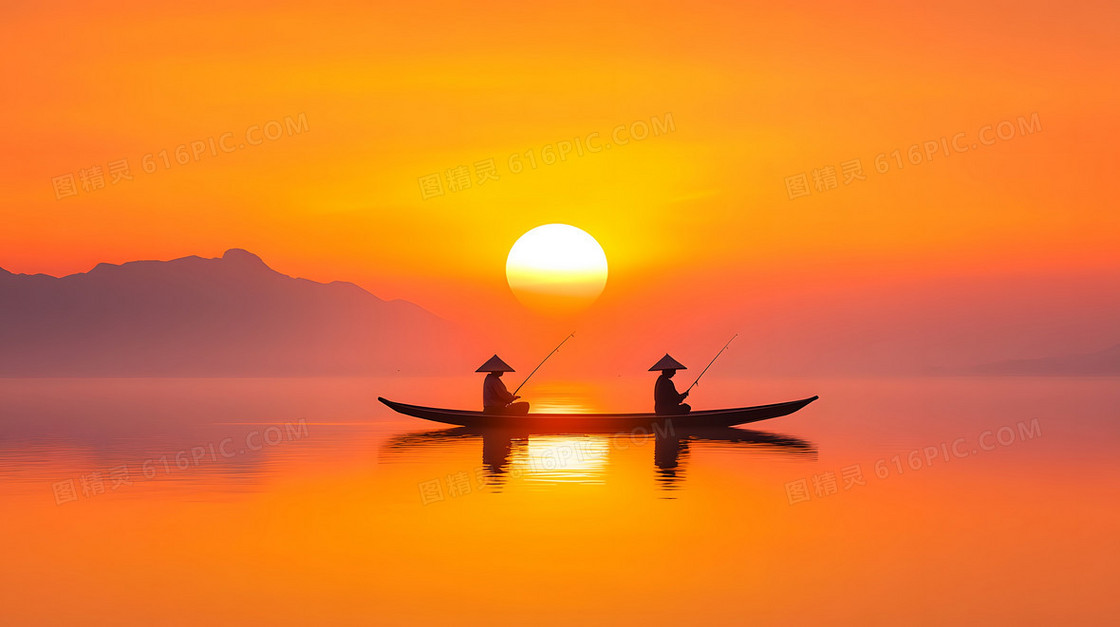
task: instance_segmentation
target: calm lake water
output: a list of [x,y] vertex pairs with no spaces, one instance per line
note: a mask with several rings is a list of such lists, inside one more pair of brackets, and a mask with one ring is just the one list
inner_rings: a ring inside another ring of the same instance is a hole
[[[696,409],[762,404],[818,395],[822,398],[797,414],[751,425],[749,430],[659,438],[644,433],[488,437],[390,413],[375,397],[435,406],[468,408],[480,403],[479,379],[0,380],[0,579],[0,624],[115,624],[415,624],[419,622],[497,624],[942,624],[961,621],[1025,624],[1103,624],[1115,621],[1120,489],[1120,380],[995,378],[731,380],[711,376],[689,398]],[[524,391],[536,411],[647,411],[653,377],[591,385],[540,381]]]

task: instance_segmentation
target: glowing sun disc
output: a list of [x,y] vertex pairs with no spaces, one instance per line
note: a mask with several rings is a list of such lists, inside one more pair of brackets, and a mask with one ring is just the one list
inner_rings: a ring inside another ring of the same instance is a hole
[[522,235],[512,247],[507,258],[506,269],[507,282],[519,301],[534,309],[557,312],[583,308],[595,301],[605,288],[608,272],[607,259],[602,247],[590,234],[576,227],[564,224],[546,224],[535,228]]

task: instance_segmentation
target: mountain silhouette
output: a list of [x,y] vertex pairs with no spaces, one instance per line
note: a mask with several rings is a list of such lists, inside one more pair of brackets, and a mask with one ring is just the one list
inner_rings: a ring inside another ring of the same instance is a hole
[[169,261],[136,261],[118,265],[101,263],[88,272],[61,277],[15,274],[0,269],[0,376],[291,376],[400,373],[424,374],[441,371],[433,357],[445,358],[454,347],[456,334],[450,324],[407,300],[385,301],[349,282],[326,284],[276,273],[257,256],[245,250],[231,249],[219,258],[186,257]]
[[981,365],[975,369],[982,374],[1007,375],[1072,376],[1120,375],[1120,344],[1098,352],[1045,358],[1010,360]]

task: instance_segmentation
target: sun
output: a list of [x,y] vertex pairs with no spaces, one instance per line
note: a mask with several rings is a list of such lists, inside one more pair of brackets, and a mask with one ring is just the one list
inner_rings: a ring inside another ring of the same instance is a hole
[[507,258],[506,275],[510,288],[521,303],[535,310],[555,314],[570,313],[584,309],[596,300],[604,289],[608,274],[607,260],[603,248],[590,234],[576,227],[564,224],[545,224],[526,232],[513,245]]

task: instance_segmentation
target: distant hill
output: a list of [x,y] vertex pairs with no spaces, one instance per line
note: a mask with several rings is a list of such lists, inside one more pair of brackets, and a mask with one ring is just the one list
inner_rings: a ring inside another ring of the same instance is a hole
[[446,356],[456,337],[450,324],[411,302],[383,300],[353,284],[341,282],[325,284],[292,277],[273,271],[256,254],[233,248],[219,258],[186,257],[169,261],[138,261],[117,265],[101,263],[88,272],[62,277],[16,274],[0,269],[0,376],[302,376],[355,374],[426,373],[440,370],[432,356]]
[[1120,344],[1099,352],[1047,358],[1001,361],[980,366],[975,370],[981,374],[1013,375],[1063,376],[1086,375],[1120,375]]

